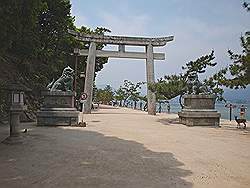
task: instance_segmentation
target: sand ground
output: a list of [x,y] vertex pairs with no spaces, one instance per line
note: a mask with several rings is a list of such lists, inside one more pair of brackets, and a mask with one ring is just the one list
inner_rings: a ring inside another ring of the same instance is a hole
[[[22,144],[9,145],[0,143],[0,187],[50,187],[125,188],[159,188],[164,187],[189,188],[193,187],[200,188],[224,188],[250,188],[250,129],[237,129],[234,122],[222,121],[221,128],[205,127],[187,127],[178,123],[176,114],[162,114],[155,116],[150,116],[143,112],[130,109],[105,107],[88,115],[84,115],[84,119],[88,122],[88,126],[84,128],[80,127],[39,127],[29,124],[23,124],[22,128],[28,128],[28,132],[22,135]],[[8,134],[8,126],[0,126],[0,139],[3,140]]]

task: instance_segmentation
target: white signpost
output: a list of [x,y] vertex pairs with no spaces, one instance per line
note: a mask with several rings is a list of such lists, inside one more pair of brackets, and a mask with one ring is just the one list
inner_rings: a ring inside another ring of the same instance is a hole
[[80,103],[82,104],[82,108],[81,112],[84,112],[85,103],[86,103],[88,96],[86,93],[82,93],[82,94],[80,98]]

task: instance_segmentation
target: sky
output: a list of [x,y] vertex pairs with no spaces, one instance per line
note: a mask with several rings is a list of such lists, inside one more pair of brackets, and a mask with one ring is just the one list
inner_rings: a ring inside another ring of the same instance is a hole
[[[240,40],[240,36],[250,29],[250,14],[243,9],[241,0],[157,0],[107,0],[103,1],[99,0],[71,0],[72,8],[72,15],[75,16],[75,24],[79,27],[83,25],[93,29],[97,27],[104,27],[112,30],[108,35],[130,36],[151,37],[174,36],[174,41],[170,42],[164,47],[154,48],[154,52],[162,52],[166,54],[166,59],[162,61],[155,61],[155,80],[166,75],[173,74],[181,72],[181,66],[190,61],[196,59],[202,55],[208,54],[214,49],[217,64],[216,68],[209,69],[207,74],[201,77],[205,77],[217,71],[231,62],[227,53],[228,48],[236,52],[241,52]],[[146,81],[146,73],[145,60],[123,59],[110,58],[108,63],[104,65],[104,69],[97,74],[96,83],[98,87],[102,87],[108,84],[114,88],[118,88],[126,78],[134,82]],[[250,90],[249,86],[247,90],[234,92],[242,95],[250,99]],[[127,49],[133,51],[144,51],[143,47],[137,48],[133,47]],[[113,47],[107,47],[109,50]]]

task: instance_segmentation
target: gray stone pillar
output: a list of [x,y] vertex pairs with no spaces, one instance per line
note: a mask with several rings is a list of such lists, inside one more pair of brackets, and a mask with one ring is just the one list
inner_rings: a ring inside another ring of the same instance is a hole
[[19,133],[18,129],[20,122],[20,111],[11,111],[10,116],[10,136],[17,136]]
[[20,118],[21,113],[22,113],[25,108],[23,105],[17,104],[12,104],[12,106],[10,108],[10,136],[18,136],[19,132]]
[[87,66],[86,71],[85,82],[84,91],[87,95],[88,96],[86,102],[84,106],[84,113],[91,113],[92,98],[93,88],[94,76],[95,72],[95,68],[96,50],[96,44],[93,42],[92,41],[89,48],[89,52],[87,60]]
[[149,83],[153,83],[155,82],[154,75],[154,63],[153,50],[153,46],[151,44],[146,47],[147,58],[146,61],[146,66],[147,84],[147,91],[148,109],[148,114],[151,115],[156,115],[156,98],[155,94],[148,89],[148,87]]

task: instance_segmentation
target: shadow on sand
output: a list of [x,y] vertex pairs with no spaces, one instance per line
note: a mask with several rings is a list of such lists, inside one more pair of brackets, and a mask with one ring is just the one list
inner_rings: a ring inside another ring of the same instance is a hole
[[172,153],[164,152],[154,152],[147,149],[141,144],[134,141],[123,140],[116,137],[108,137],[96,132],[87,131],[82,128],[48,127],[32,127],[23,139],[23,144],[15,145],[6,145],[0,142],[0,166],[2,170],[0,172],[0,185],[4,187],[80,187],[121,188],[125,187],[130,188],[140,188],[151,187],[155,188],[162,187],[191,188],[192,184],[183,179],[193,173],[188,170],[182,169],[183,163],[177,160]]

